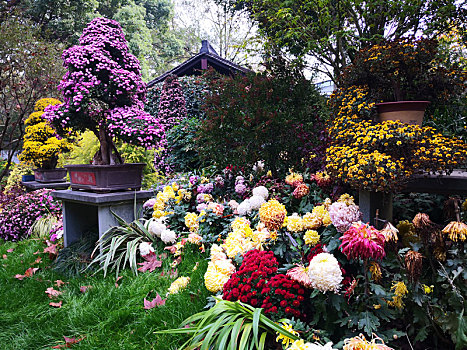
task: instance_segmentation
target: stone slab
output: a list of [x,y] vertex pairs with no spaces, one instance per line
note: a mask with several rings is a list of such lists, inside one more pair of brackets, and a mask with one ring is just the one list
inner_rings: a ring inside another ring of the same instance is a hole
[[402,192],[406,193],[415,192],[422,193],[451,194],[467,195],[467,172],[465,171],[456,170],[449,175],[423,175],[417,176],[409,182]]
[[150,198],[154,195],[154,191],[124,191],[120,192],[100,193],[95,193],[82,191],[64,190],[59,191],[54,191],[52,194],[54,198],[64,201],[71,201],[81,203],[86,203],[89,205],[101,205],[122,202],[134,201],[136,199],[137,201],[146,200]]
[[47,183],[43,183],[35,181],[31,181],[23,182],[22,180],[21,184],[29,191],[32,191],[45,188],[50,189],[58,190],[62,190],[66,189],[70,187],[70,182],[61,182]]

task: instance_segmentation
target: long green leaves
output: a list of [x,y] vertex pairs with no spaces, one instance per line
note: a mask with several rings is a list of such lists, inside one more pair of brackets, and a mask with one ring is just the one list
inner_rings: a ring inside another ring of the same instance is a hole
[[[275,336],[276,332],[295,340],[299,338],[262,314],[262,310],[240,302],[233,302],[222,300],[209,310],[198,313],[190,317],[183,322],[178,329],[173,329],[155,332],[156,333],[185,334],[191,334],[190,339],[182,345],[180,349],[194,349],[200,346],[200,350],[221,350],[252,349],[263,350],[265,347],[266,338],[268,334]],[[191,326],[194,322],[195,326]]]
[[142,223],[140,219],[129,223],[113,212],[112,213],[120,226],[113,227],[106,231],[96,243],[96,247],[91,255],[95,257],[89,266],[94,264],[101,265],[97,271],[103,270],[105,276],[108,270],[115,270],[117,277],[121,268],[125,268],[128,264],[132,271],[137,275],[137,254],[139,244],[143,242],[153,242],[154,238],[148,231],[148,222]]

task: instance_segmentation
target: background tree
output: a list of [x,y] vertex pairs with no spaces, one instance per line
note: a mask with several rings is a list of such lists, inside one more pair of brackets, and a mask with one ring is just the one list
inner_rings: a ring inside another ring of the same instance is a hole
[[143,69],[143,78],[148,81],[152,76],[159,74],[171,67],[170,62],[175,61],[180,57],[185,56],[183,31],[175,29],[172,24],[173,12],[173,3],[169,0],[72,0],[16,0],[0,3],[0,22],[15,12],[20,13],[22,18],[28,20],[40,29],[39,33],[44,38],[51,41],[58,40],[69,46],[77,44],[83,28],[94,18],[102,16],[120,21],[129,42],[131,52],[141,61]]
[[34,103],[41,98],[56,95],[56,87],[63,72],[60,61],[61,47],[56,44],[44,41],[39,37],[37,29],[28,22],[23,22],[15,16],[11,16],[0,24],[0,149],[7,151],[6,166],[0,174],[0,180],[5,176],[11,164],[14,154],[19,148],[24,132],[24,118],[33,111]]
[[207,96],[205,106],[206,118],[201,122],[198,144],[200,156],[208,160],[212,159],[220,168],[230,165],[252,166],[259,161],[264,161],[266,167],[271,170],[276,177],[280,171],[283,175],[290,167],[302,167],[302,158],[309,158],[311,152],[318,157],[316,149],[320,144],[320,130],[323,126],[322,121],[322,99],[312,83],[303,77],[300,66],[291,67],[282,60],[275,59],[273,68],[264,73],[232,77],[221,77],[211,80],[211,94]]
[[317,61],[316,68],[334,80],[339,76],[343,67],[352,62],[355,54],[362,47],[378,43],[382,39],[397,39],[408,34],[423,34],[429,38],[448,31],[454,27],[462,28],[466,14],[465,1],[445,0],[338,0],[305,1],[301,0],[282,1],[252,0],[240,0],[241,7],[245,7],[259,26],[261,33],[274,43],[284,48],[292,55],[299,56],[311,55]]

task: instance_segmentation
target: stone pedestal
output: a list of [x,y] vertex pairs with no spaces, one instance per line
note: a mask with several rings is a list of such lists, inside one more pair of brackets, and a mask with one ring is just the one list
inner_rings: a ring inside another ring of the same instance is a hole
[[378,217],[383,220],[392,221],[393,217],[393,198],[392,194],[377,192],[363,191],[363,190],[359,192],[359,204],[360,210],[363,215],[362,222],[369,223],[374,226],[379,226],[375,221],[376,213],[378,210]]
[[102,236],[105,231],[118,224],[112,213],[113,212],[121,217],[129,223],[135,219],[135,209],[137,215],[142,212],[142,206],[145,201],[153,196],[153,191],[129,191],[100,194],[96,193],[67,190],[61,190],[52,192],[53,197],[62,201],[63,222],[64,234],[64,243],[65,247],[80,239],[85,232],[92,231],[98,232],[98,236],[96,240]]

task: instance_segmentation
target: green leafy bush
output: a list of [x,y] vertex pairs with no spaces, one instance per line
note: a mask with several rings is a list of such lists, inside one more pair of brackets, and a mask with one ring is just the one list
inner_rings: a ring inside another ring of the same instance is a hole
[[308,157],[313,148],[323,142],[319,138],[322,127],[322,99],[312,83],[304,78],[299,69],[292,69],[280,61],[273,70],[258,74],[249,74],[245,76],[211,78],[211,93],[206,99],[205,107],[206,117],[202,122],[199,134],[198,146],[203,160],[213,159],[220,168],[230,164],[246,166],[252,166],[259,161],[264,161],[267,168],[271,169],[274,173],[283,172],[292,167],[299,167],[304,157]]

